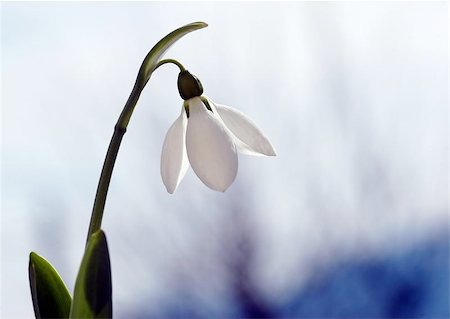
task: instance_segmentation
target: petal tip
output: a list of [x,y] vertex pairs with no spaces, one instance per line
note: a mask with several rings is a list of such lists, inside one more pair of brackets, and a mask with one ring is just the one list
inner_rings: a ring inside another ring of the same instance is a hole
[[274,149],[272,145],[268,144],[270,145],[268,145],[262,149],[257,153],[254,155],[259,155],[257,154],[268,156],[277,156],[276,150]]

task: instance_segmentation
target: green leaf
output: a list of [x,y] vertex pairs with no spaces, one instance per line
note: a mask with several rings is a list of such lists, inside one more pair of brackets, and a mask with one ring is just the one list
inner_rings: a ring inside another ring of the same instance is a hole
[[63,281],[57,272],[47,260],[31,251],[29,261],[29,276],[30,286],[34,310],[36,318],[68,318],[71,305],[71,297]]
[[187,34],[191,32],[209,26],[203,22],[195,22],[186,25],[175,30],[167,35],[156,44],[150,51],[145,58],[142,64],[138,74],[137,82],[140,86],[144,86],[146,84],[160,59],[167,50],[177,41],[182,37]]
[[112,318],[112,295],[111,272],[110,261],[108,247],[105,235],[103,231],[99,230],[91,236],[88,242],[78,274],[75,285],[73,302],[70,314],[70,318]]

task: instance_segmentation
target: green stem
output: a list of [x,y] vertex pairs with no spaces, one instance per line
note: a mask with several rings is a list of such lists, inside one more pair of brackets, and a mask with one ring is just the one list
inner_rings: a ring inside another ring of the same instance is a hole
[[185,71],[185,69],[183,65],[179,62],[177,60],[171,59],[166,59],[159,61],[155,68],[155,70],[161,66],[162,65],[167,63],[171,63],[177,65],[181,72]]
[[[101,228],[102,219],[108,191],[113,170],[117,156],[122,140],[135,107],[142,91],[146,83],[140,84],[141,82],[137,80],[120,116],[114,128],[114,132],[109,145],[103,166],[97,189],[87,237],[87,241],[89,240],[90,236]],[[155,68],[155,69],[164,64],[169,63],[176,64],[182,72],[185,68],[178,61],[171,59],[167,59],[159,62]]]
[[143,87],[139,88],[136,83],[133,89],[117,122],[114,128],[114,132],[109,145],[103,166],[97,189],[89,227],[87,238],[89,241],[90,236],[100,229],[108,190],[114,166],[120,146],[121,142],[134,109],[142,91]]

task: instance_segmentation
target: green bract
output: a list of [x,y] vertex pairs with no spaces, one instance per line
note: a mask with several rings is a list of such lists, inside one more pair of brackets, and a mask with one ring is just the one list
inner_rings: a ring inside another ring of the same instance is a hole
[[75,284],[73,303],[70,312],[70,318],[112,318],[112,295],[111,272],[109,253],[106,238],[103,231],[99,230],[90,237],[84,255]]
[[160,40],[149,52],[145,58],[139,70],[135,85],[129,99],[120,116],[117,124],[121,127],[126,128],[138,99],[141,92],[150,78],[153,72],[156,68],[161,58],[165,53],[174,43],[187,34],[196,30],[207,27],[207,24],[203,22],[194,22],[179,28],[173,31]]
[[186,25],[175,30],[167,35],[156,44],[146,56],[139,71],[138,78],[138,83],[144,84],[148,81],[152,73],[163,54],[177,41],[182,37],[187,34],[191,32],[208,26],[203,22],[195,22]]
[[71,297],[63,281],[57,272],[47,260],[33,252],[31,252],[29,262],[29,276],[33,305],[36,318],[68,318],[71,304]]

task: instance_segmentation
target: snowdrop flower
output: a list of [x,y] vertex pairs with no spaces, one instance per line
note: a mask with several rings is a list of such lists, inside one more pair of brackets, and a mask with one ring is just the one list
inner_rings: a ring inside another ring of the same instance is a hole
[[181,71],[178,80],[178,87],[180,94],[184,101],[180,116],[176,120],[169,129],[166,135],[162,150],[161,161],[161,176],[167,191],[173,193],[183,178],[190,164],[195,173],[205,185],[214,190],[224,192],[234,181],[237,173],[238,165],[237,152],[252,155],[258,155],[275,156],[275,150],[269,141],[255,124],[245,115],[239,111],[228,106],[216,104],[210,99],[202,95],[203,89],[199,80],[188,71]]

